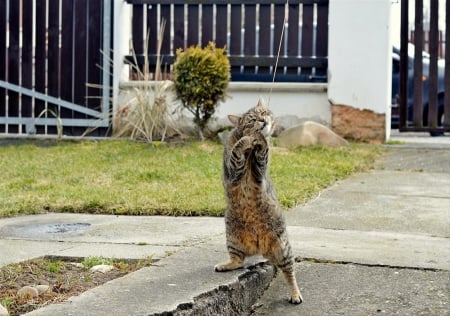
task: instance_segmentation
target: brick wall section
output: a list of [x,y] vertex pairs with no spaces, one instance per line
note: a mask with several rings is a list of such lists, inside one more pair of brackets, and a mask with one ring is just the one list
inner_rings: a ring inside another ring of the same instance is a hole
[[332,105],[331,109],[332,115],[332,130],[339,135],[349,140],[376,143],[381,143],[385,141],[386,134],[385,129],[385,114],[378,114],[370,110],[360,110],[349,106],[341,105]]

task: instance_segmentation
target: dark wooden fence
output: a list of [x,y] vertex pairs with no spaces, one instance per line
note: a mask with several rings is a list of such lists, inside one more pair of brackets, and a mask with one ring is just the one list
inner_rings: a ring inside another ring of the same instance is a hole
[[[152,72],[154,71],[157,55],[157,40],[161,21],[165,19],[166,23],[160,54],[162,58],[162,68],[169,72],[177,49],[197,45],[205,46],[209,41],[214,41],[218,47],[226,46],[232,68],[231,72],[233,81],[272,81],[284,21],[287,16],[276,77],[276,81],[290,81],[295,82],[310,81],[326,82],[328,46],[328,0],[290,0],[287,6],[285,0],[273,1],[255,1],[217,0],[213,1],[147,0],[126,0],[132,7],[132,42],[139,66],[144,65],[145,40],[148,31],[148,57]],[[129,62],[134,63],[132,56],[127,56]]]
[[[109,83],[105,81],[104,70],[109,74],[109,65],[104,62],[105,58],[101,51],[110,52],[110,47],[105,48],[105,8],[109,8],[109,22],[113,13],[108,0],[103,1],[95,0],[37,0],[33,1],[11,0],[0,0],[0,134],[36,134],[53,135],[61,126],[65,135],[78,135],[90,127],[102,127],[95,132],[100,135],[105,133],[108,123],[108,105],[101,101],[109,100]],[[100,85],[107,84],[108,95],[103,95],[102,89],[87,84]]]
[[[438,63],[438,52],[439,40],[438,19],[440,14],[446,16],[446,30],[450,30],[450,2],[447,1],[445,12],[439,12],[438,1],[430,1],[429,5],[430,19],[430,28],[428,42],[430,58],[423,58],[424,43],[423,20],[424,5],[423,1],[417,1],[401,0],[401,33],[400,66],[399,109],[399,131],[427,131],[433,134],[441,134],[446,131],[450,131],[450,54],[445,54],[445,64]],[[409,7],[415,5],[414,29],[415,33],[413,58],[409,58],[408,47]],[[446,31],[445,42],[450,42],[450,32]]]

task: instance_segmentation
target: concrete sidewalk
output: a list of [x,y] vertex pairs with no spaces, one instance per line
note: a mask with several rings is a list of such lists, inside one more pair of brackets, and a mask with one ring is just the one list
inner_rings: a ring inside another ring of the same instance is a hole
[[88,291],[64,303],[51,305],[31,313],[29,315],[249,315],[368,315],[383,314],[414,315],[450,315],[450,137],[442,137],[439,141],[427,144],[412,142],[394,146],[372,172],[355,175],[328,188],[312,201],[286,213],[291,243],[298,258],[297,277],[305,301],[300,305],[294,306],[287,303],[287,291],[284,280],[258,258],[249,261],[248,268],[228,273],[213,272],[214,265],[226,258],[224,227],[223,218],[109,216],[77,214],[49,214],[0,219],[0,265],[45,255],[85,257],[92,255],[119,258],[145,258],[151,254],[157,260],[156,264]]
[[[401,141],[410,140],[402,145],[395,145],[383,159],[377,163],[376,169],[368,173],[355,175],[334,185],[323,192],[318,198],[304,206],[288,212],[287,218],[295,252],[300,256],[297,268],[297,277],[305,302],[299,306],[288,306],[280,295],[285,288],[284,280],[279,274],[254,308],[254,315],[439,315],[450,315],[450,138],[424,139],[402,137]],[[302,261],[302,257],[311,259]],[[304,235],[309,230],[310,236]]]

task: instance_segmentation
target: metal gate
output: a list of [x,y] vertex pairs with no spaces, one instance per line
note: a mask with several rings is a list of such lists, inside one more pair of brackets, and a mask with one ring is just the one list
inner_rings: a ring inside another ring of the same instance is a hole
[[[401,0],[400,74],[399,101],[399,131],[425,131],[435,135],[450,131],[450,51],[446,51],[444,60],[438,60],[438,40],[439,36],[438,23],[439,15],[445,16],[445,44],[450,42],[450,1],[446,0],[445,12],[439,12],[439,0],[429,0],[429,8],[424,8],[424,0]],[[423,52],[424,48],[424,11],[429,13],[429,36],[428,40],[429,50],[429,56]],[[409,19],[410,6],[414,6],[414,32],[413,47],[408,43]]]
[[0,137],[27,136],[77,136],[85,134],[92,136],[101,136],[106,134],[109,128],[111,84],[110,58],[112,35],[112,0],[0,0]]

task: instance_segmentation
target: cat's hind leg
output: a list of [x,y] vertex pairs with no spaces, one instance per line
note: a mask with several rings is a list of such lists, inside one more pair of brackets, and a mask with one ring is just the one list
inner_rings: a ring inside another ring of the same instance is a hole
[[291,248],[288,242],[286,242],[283,247],[276,247],[277,251],[266,257],[275,265],[282,271],[290,292],[289,302],[293,304],[298,304],[302,303],[303,299],[297,284],[294,267],[294,257],[293,259]]
[[289,302],[293,304],[298,304],[302,303],[303,299],[299,289],[296,281],[295,272],[292,264],[291,268],[284,268],[286,269],[281,268],[283,272],[286,281],[288,285],[290,291],[290,295]]
[[244,252],[241,251],[231,246],[228,246],[228,249],[230,258],[229,260],[222,263],[218,264],[214,268],[216,272],[222,272],[234,270],[243,267],[245,256]]

